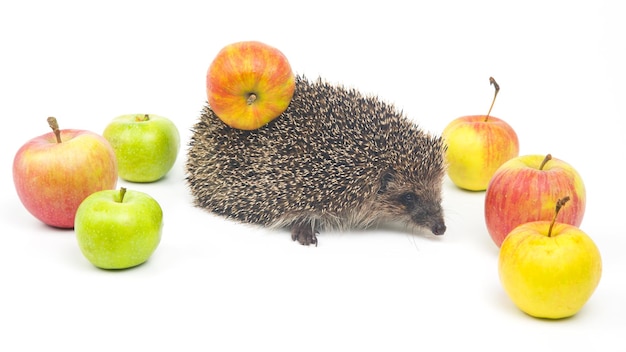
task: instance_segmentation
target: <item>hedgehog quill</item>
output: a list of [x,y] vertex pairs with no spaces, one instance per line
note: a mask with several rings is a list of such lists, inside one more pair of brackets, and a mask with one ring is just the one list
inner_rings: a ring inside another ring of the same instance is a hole
[[322,230],[347,230],[353,228],[366,228],[382,222],[402,222],[409,228],[426,230],[441,236],[446,229],[441,202],[441,191],[446,168],[444,159],[445,145],[441,137],[423,131],[393,106],[373,96],[367,96],[354,89],[328,83],[320,78],[312,82],[300,74],[296,79],[296,89],[290,105],[279,117],[257,130],[247,131],[232,128],[221,122],[206,103],[197,123],[193,127],[185,166],[186,180],[197,206],[229,219],[275,228],[290,228],[292,240],[304,245],[317,245],[317,234]]

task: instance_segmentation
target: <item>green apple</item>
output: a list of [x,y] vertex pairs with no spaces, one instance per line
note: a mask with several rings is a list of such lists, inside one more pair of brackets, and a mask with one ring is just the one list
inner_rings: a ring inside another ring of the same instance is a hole
[[600,281],[602,270],[602,262],[600,252],[591,238],[577,227],[569,224],[555,222],[560,208],[568,201],[569,196],[557,201],[556,212],[552,221],[541,220],[522,224],[513,229],[503,242],[499,254],[499,277],[505,291],[516,306],[527,314],[538,318],[557,319],[573,316],[583,307],[595,290]]
[[177,128],[172,121],[162,116],[151,114],[129,114],[116,117],[107,125],[102,136],[107,139],[114,149],[118,164],[118,175],[124,180],[132,182],[154,182],[165,176],[172,168],[176,160],[180,146],[180,136]]
[[146,193],[130,190],[121,186],[120,190],[105,190],[93,193],[84,200],[79,206],[76,215],[74,228],[79,247],[85,257],[95,266],[104,269],[123,269],[133,267],[141,264],[148,260],[158,246],[161,238],[163,214],[162,209],[157,201]]

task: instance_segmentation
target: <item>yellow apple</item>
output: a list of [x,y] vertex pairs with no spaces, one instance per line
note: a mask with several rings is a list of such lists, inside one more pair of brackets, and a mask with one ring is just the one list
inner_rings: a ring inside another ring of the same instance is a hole
[[555,222],[560,207],[569,199],[565,197],[557,202],[557,210],[552,221],[543,220],[526,223],[515,227],[504,241],[500,249],[498,267],[501,284],[510,298],[517,307],[528,315],[539,318],[558,319],[569,317],[579,312],[589,299],[598,285],[602,274],[602,262],[600,252],[592,239],[578,227],[568,224]]
[[[446,157],[448,167],[447,172],[449,177],[458,188],[473,191],[484,191],[496,170],[505,162],[519,154],[519,143],[517,135],[513,128],[504,120],[490,115],[491,107],[486,115],[472,115],[459,117],[451,121],[441,133],[447,144]],[[490,81],[496,88],[491,108],[500,89],[494,79],[490,77]]]

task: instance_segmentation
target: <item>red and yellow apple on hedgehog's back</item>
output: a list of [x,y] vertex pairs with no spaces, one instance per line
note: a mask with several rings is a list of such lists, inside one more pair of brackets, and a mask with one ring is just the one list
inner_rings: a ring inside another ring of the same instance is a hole
[[211,108],[222,121],[231,127],[244,130],[253,130],[262,127],[277,117],[287,109],[295,90],[295,76],[285,55],[277,49],[264,43],[256,41],[243,41],[227,45],[219,52],[210,65],[206,77],[206,83],[208,103]]

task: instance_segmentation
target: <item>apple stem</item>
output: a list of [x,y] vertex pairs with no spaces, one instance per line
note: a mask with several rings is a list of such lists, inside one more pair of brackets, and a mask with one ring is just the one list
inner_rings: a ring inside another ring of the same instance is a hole
[[247,100],[247,104],[250,105],[252,105],[255,101],[257,98],[256,94],[252,93],[251,92],[248,96]]
[[136,115],[135,119],[137,122],[146,121],[150,121],[149,114],[144,114],[143,116],[141,115]]
[[498,93],[500,89],[499,85],[495,80],[493,77],[489,77],[490,85],[493,85],[495,89],[494,97],[493,97],[491,105],[487,114],[484,121],[487,122],[487,120],[488,120],[493,107]]
[[551,237],[553,227],[556,221],[559,212],[564,205],[570,200],[570,196],[565,196],[557,201],[555,213],[549,228],[547,236]]
[[120,189],[119,196],[119,203],[123,203],[124,197],[126,193],[126,191],[127,191],[125,187],[121,187]]
[[50,128],[52,129],[55,135],[57,143],[62,143],[59,127],[58,123],[55,117],[48,117],[47,120],[48,123]]
[[551,154],[547,154],[545,158],[543,160],[539,167],[539,170],[543,170],[543,169],[547,162],[551,160],[552,158]]

